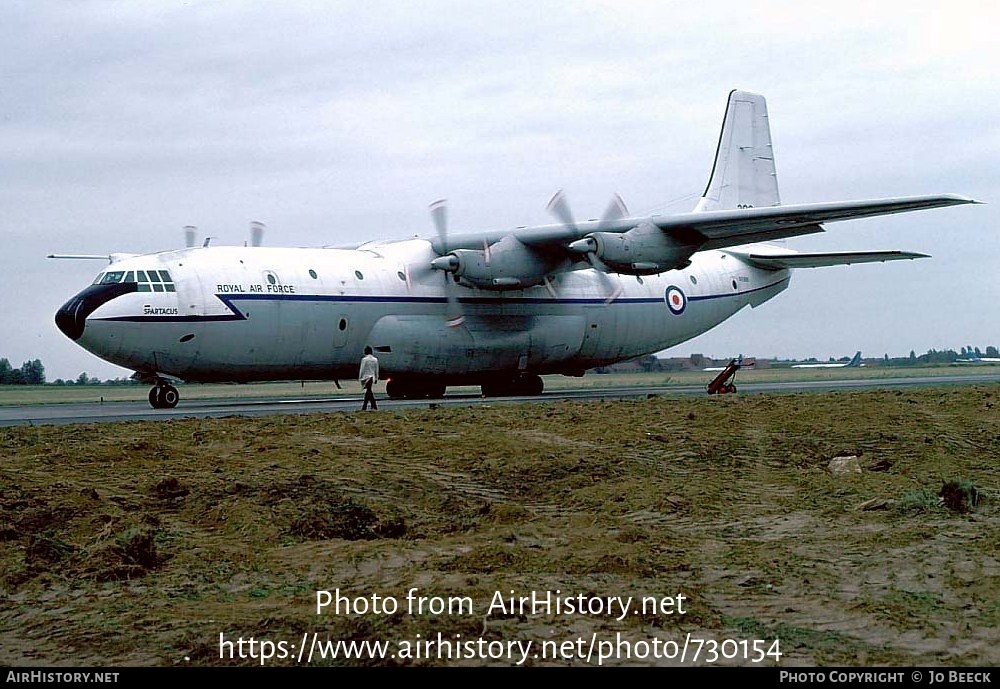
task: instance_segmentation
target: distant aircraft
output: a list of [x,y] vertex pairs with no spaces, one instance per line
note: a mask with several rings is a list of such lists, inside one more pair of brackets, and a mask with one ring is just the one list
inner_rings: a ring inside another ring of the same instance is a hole
[[600,220],[577,222],[560,192],[548,204],[558,224],[455,235],[448,232],[444,202],[430,205],[437,237],[371,242],[340,248],[271,248],[263,246],[194,246],[192,231],[185,249],[142,255],[112,254],[109,268],[56,312],[55,323],[64,334],[95,355],[156,382],[148,397],[153,408],[175,407],[180,396],[173,380],[196,382],[355,379],[364,346],[374,347],[390,398],[440,397],[453,385],[479,385],[486,396],[542,393],[542,374],[583,375],[586,370],[658,352],[704,333],[748,306],[757,307],[786,289],[794,269],[927,257],[918,253],[891,251],[797,253],[764,242],[825,231],[822,223],[973,203],[973,199],[952,194],[786,205],[780,203],[765,98],[754,93],[731,91],[707,188],[692,213],[632,217],[616,195]]
[[966,356],[961,358],[956,359],[953,363],[960,364],[987,364],[1000,363],[1000,358],[996,357],[982,357],[975,353],[975,349],[971,346],[968,346],[966,350],[967,352]]
[[829,368],[860,367],[865,365],[861,361],[861,351],[859,350],[849,362],[829,363],[819,363],[797,364],[791,366],[791,368]]

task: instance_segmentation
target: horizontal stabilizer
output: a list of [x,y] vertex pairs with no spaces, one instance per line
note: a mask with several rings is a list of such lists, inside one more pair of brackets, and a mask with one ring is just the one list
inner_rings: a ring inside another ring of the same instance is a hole
[[856,252],[784,253],[750,253],[730,252],[751,263],[762,268],[771,270],[822,267],[860,263],[880,262],[909,259],[928,258],[927,254],[899,251],[862,251]]

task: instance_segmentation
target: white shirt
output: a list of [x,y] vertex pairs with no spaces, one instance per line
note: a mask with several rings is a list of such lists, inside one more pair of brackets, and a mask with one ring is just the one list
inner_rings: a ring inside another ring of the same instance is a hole
[[373,384],[379,381],[378,360],[374,355],[368,355],[364,356],[361,362],[359,374],[359,381],[363,384],[366,378],[372,378]]

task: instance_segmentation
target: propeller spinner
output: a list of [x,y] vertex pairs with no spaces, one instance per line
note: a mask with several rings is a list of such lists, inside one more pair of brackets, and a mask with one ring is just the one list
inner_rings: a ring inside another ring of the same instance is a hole
[[[590,236],[570,243],[568,249],[583,254],[588,262],[597,273],[602,284],[606,304],[610,304],[620,296],[623,290],[621,284],[610,277],[610,269],[596,254],[597,244]],[[578,229],[563,191],[559,189],[547,205],[547,210],[560,220],[568,228],[578,235]],[[598,225],[598,231],[612,221],[627,217],[627,208],[619,195],[615,194],[601,218]]]

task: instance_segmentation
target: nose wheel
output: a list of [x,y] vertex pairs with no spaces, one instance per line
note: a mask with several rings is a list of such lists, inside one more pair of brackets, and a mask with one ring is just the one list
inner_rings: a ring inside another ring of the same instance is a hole
[[179,401],[179,393],[176,387],[164,381],[160,381],[150,390],[148,398],[151,407],[155,409],[170,409],[176,407]]

